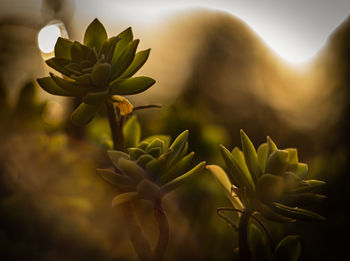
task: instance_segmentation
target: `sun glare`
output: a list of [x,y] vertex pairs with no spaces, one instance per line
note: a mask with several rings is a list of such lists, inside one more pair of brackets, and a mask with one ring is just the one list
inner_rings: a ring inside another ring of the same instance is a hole
[[40,50],[44,53],[50,53],[54,51],[54,47],[57,40],[61,35],[61,31],[58,25],[54,24],[50,25],[48,25],[42,28],[39,33],[38,36],[38,43]]

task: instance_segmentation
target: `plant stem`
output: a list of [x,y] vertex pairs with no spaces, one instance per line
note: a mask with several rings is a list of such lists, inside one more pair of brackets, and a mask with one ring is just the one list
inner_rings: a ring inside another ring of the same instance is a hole
[[[135,213],[134,205],[131,203],[126,203],[121,206],[124,216],[125,222],[128,226],[128,234],[131,242],[140,260],[145,261],[150,260],[152,252],[150,245],[144,234],[142,230],[139,222]],[[108,116],[110,126],[113,140],[113,145],[114,149],[122,151],[124,150],[124,142],[122,130],[123,120],[117,112],[114,106],[112,101],[106,101],[106,105]]]
[[156,245],[153,256],[153,260],[158,261],[163,259],[168,243],[169,239],[169,225],[167,216],[162,206],[161,199],[154,203],[154,213],[156,220],[158,224],[159,233],[157,245]]
[[120,116],[117,112],[114,106],[112,101],[106,101],[106,107],[108,115],[109,123],[110,125],[113,142],[114,149],[122,151],[124,150],[124,139],[122,131],[122,120]]
[[251,261],[252,259],[251,254],[248,243],[248,228],[249,220],[251,216],[251,213],[245,210],[240,218],[239,225],[239,260],[242,261]]
[[126,223],[128,224],[128,234],[131,242],[140,260],[145,261],[146,261],[150,260],[151,254],[151,249],[150,245],[143,232],[135,214],[134,205],[131,203],[127,203],[121,205]]

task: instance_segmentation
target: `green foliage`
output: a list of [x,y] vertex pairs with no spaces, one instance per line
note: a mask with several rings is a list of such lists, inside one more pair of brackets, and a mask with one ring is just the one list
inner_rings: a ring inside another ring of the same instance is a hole
[[[314,188],[324,185],[324,182],[315,180],[305,180],[308,169],[306,164],[298,162],[297,149],[288,149],[282,150],[278,149],[274,142],[268,136],[267,143],[261,144],[256,153],[252,143],[245,133],[241,131],[243,154],[237,147],[231,152],[221,145],[220,150],[227,167],[227,174],[221,168],[213,166],[207,167],[218,181],[223,185],[226,194],[234,204],[235,208],[239,205],[235,201],[240,200],[243,204],[245,208],[252,212],[256,211],[266,218],[276,222],[291,222],[295,220],[310,221],[320,221],[325,219],[323,217],[311,211],[300,208],[300,206],[312,205],[323,200],[326,196],[316,194]],[[232,197],[237,197],[236,200],[232,201]]]
[[273,255],[272,261],[296,261],[299,259],[301,252],[301,245],[299,240],[299,236],[295,235],[290,235],[281,240],[277,246]]
[[169,192],[189,181],[192,177],[201,173],[204,168],[205,162],[202,162],[190,169],[190,167],[194,154],[193,152],[187,153],[187,147],[188,131],[183,131],[170,145],[170,137],[163,135],[158,135],[152,136],[140,141],[140,127],[135,116],[132,116],[125,125],[123,131],[125,138],[125,143],[127,146],[127,153],[114,150],[108,152],[110,159],[115,167],[115,170],[103,169],[99,169],[98,172],[105,180],[119,189],[120,193],[113,199],[113,206],[129,201],[137,199],[141,199],[155,201],[159,200]]
[[60,78],[54,74],[37,80],[40,86],[46,91],[54,95],[65,96],[71,96],[79,98],[83,102],[72,115],[72,119],[73,123],[80,125],[88,123],[95,115],[103,103],[114,95],[131,95],[140,93],[151,87],[155,82],[153,79],[145,76],[130,78],[141,68],[148,58],[150,49],[136,53],[139,40],[133,40],[133,35],[130,27],[116,36],[108,38],[105,28],[97,18],[87,27],[84,37],[84,44],[66,39],[58,38],[55,47],[55,57],[45,61],[48,65],[64,76],[64,78]]

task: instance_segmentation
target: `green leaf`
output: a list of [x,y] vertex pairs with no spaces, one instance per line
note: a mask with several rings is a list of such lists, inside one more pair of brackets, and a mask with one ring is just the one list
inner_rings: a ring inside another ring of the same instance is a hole
[[56,76],[52,73],[50,73],[50,75],[54,82],[63,89],[74,94],[74,95],[79,96],[86,92],[86,89],[83,88],[77,85],[76,85],[74,81],[64,79]]
[[[168,148],[170,144],[171,139],[169,135],[153,135],[151,136],[150,136],[146,138],[141,142],[148,142],[146,143],[150,142],[156,138],[161,139],[159,140],[163,141],[164,147],[163,146],[163,151],[166,151]],[[148,146],[147,144],[146,147]]]
[[116,79],[118,77],[129,67],[133,60],[134,60],[137,47],[139,43],[138,39],[129,43],[124,49],[118,58],[113,64],[112,62],[112,79]]
[[97,173],[107,182],[121,189],[127,189],[131,190],[133,188],[132,184],[132,180],[126,176],[116,173],[112,170],[108,169],[96,169]]
[[267,143],[268,147],[267,154],[267,159],[276,149],[277,151],[277,147],[276,145],[273,141],[268,135],[267,138]]
[[243,152],[237,147],[235,147],[231,152],[231,154],[233,158],[243,172],[244,172],[247,177],[251,177],[251,175],[248,169],[247,165],[245,161]]
[[260,166],[261,166],[262,172],[263,173],[265,173],[266,162],[267,158],[268,147],[267,143],[264,143],[260,145],[257,151],[258,158]]
[[78,125],[82,125],[86,124],[91,121],[99,109],[101,104],[87,104],[83,102],[75,109],[71,116],[71,119],[74,124]]
[[36,79],[41,88],[45,90],[47,92],[54,95],[67,96],[73,96],[75,95],[68,91],[63,89],[55,83],[51,77],[46,77],[42,78]]
[[265,174],[260,177],[256,187],[257,194],[260,200],[264,202],[266,202],[276,200],[282,195],[283,191],[283,179],[282,177],[270,174]]
[[294,222],[295,220],[291,218],[283,216],[277,213],[271,209],[271,207],[259,201],[257,201],[255,207],[258,212],[265,218],[271,221],[281,223],[287,223]]
[[146,168],[146,165],[151,161],[155,159],[150,155],[146,154],[145,155],[141,155],[137,160],[136,163],[141,166],[141,167]]
[[133,39],[133,35],[131,27],[129,27],[126,29],[117,36],[118,37],[121,39],[116,45],[114,51],[112,60],[112,64],[116,63],[115,62],[119,57],[124,49]]
[[152,178],[157,179],[160,175],[160,174],[163,170],[166,162],[166,158],[165,155],[162,155],[162,156],[153,160],[148,162],[146,166],[147,172],[152,175]]
[[322,181],[318,180],[304,180],[303,183],[303,185],[299,187],[292,191],[292,193],[312,192],[324,186],[325,186],[326,183]]
[[153,148],[147,151],[148,154],[153,156],[153,157],[157,158],[161,155],[162,151],[160,150],[163,148],[159,147],[155,147],[157,148]]
[[293,172],[298,176],[301,178],[305,178],[307,176],[308,170],[308,165],[304,163],[299,163],[295,164],[292,164],[288,166],[287,170]]
[[303,209],[296,207],[291,207],[275,202],[274,202],[272,206],[274,211],[275,211],[280,214],[294,219],[298,219],[304,221],[323,221],[326,219],[325,218],[311,211]]
[[84,96],[83,101],[84,103],[89,104],[100,104],[105,101],[105,100],[108,96],[108,91],[102,91],[100,92],[91,92]]
[[118,162],[120,158],[122,158],[129,159],[129,155],[121,151],[114,150],[110,150],[108,151],[107,152],[107,153],[114,166],[118,169],[119,169]]
[[255,186],[249,173],[246,173],[240,166],[236,159],[234,159],[231,153],[222,145],[220,145],[220,151],[225,162],[231,178],[238,187],[242,188],[246,187],[249,191],[253,192],[255,190]]
[[138,148],[130,148],[126,149],[128,150],[130,157],[131,160],[136,160],[141,156],[146,154],[147,153],[143,150]]
[[147,178],[147,175],[145,171],[133,161],[126,159],[121,157],[118,162],[117,164],[120,170],[126,175],[137,182],[141,181],[142,179]]
[[299,259],[301,252],[301,246],[300,242],[299,237],[298,235],[290,235],[281,240],[277,246],[272,260],[275,261],[296,261]]
[[93,84],[100,87],[103,87],[108,83],[111,71],[111,65],[108,63],[100,63],[95,65],[91,74],[91,79]]
[[296,148],[289,148],[284,150],[288,151],[288,164],[297,164],[298,162],[298,153]]
[[105,41],[101,50],[101,55],[104,55],[105,59],[106,62],[111,63],[111,62],[115,48],[118,42],[119,41],[122,39],[117,36],[113,37],[112,37]]
[[188,139],[188,130],[185,130],[176,138],[170,147],[171,150],[173,150],[173,152],[170,156],[168,160],[168,167],[171,167],[173,163],[177,162],[179,159],[183,150],[184,150],[186,143]]
[[71,46],[74,44],[70,40],[59,37],[57,40],[56,44],[54,49],[55,57],[60,58],[62,58],[70,60],[71,58],[70,52]]
[[249,226],[248,239],[250,248],[252,253],[253,259],[255,261],[266,261],[270,260],[269,258],[270,254],[268,250],[270,246],[268,246],[265,234],[256,226],[256,225],[252,224]]
[[141,199],[151,200],[155,200],[159,194],[160,190],[159,186],[158,186],[154,183],[146,179],[144,179],[138,184],[136,189]]
[[186,183],[194,176],[200,174],[203,170],[206,163],[207,162],[203,161],[189,171],[173,180],[166,184],[161,187],[161,189],[164,194],[169,192]]
[[84,39],[84,45],[85,45],[91,48],[95,47],[98,52],[101,48],[102,48],[103,44],[107,39],[107,33],[104,27],[101,22],[97,19],[94,19],[92,23],[88,26],[85,32]]
[[232,188],[237,188],[233,185],[232,185],[226,173],[220,166],[214,165],[207,165],[206,167],[214,176],[216,181],[224,188],[225,194],[227,197],[231,202],[234,208],[239,209],[243,209],[243,206],[241,202],[238,197],[232,195]]
[[158,148],[163,149],[164,145],[164,143],[161,139],[157,138],[153,138],[155,139],[152,139],[148,145],[147,145],[146,150],[148,153],[151,149]]
[[129,79],[120,80],[116,80],[110,83],[109,88],[110,86],[111,94],[118,95],[131,95],[140,93],[146,90],[152,86],[155,82],[155,80],[149,77],[141,76],[140,77],[128,78]]
[[120,77],[121,79],[128,78],[132,76],[144,65],[148,58],[149,57],[150,49],[146,49],[148,50],[141,51],[136,54],[134,59],[130,65],[126,70]]
[[164,184],[166,182],[168,182],[187,170],[191,163],[194,156],[194,152],[192,152],[180,160],[167,171],[159,178],[159,182],[162,184]]
[[268,158],[266,164],[266,168],[265,173],[277,175],[281,175],[286,171],[288,164],[288,151],[282,150],[275,150]]
[[244,158],[253,180],[256,185],[258,179],[262,174],[256,151],[253,144],[249,138],[244,132],[243,130],[240,130],[242,147],[243,148]]
[[65,66],[72,62],[68,60],[63,58],[58,58],[54,57],[45,61],[47,65],[54,69],[55,70],[67,76],[69,76],[71,75],[70,71],[65,68]]
[[121,204],[129,202],[134,200],[138,198],[138,192],[126,192],[128,193],[123,193],[118,195],[113,198],[112,203],[112,207],[115,207]]
[[316,205],[320,203],[327,198],[326,196],[309,192],[306,192],[302,193],[290,193],[286,195],[285,195],[278,201],[289,206],[295,206],[293,207],[299,206],[299,207]]
[[133,116],[129,118],[127,122],[125,124],[122,131],[123,131],[124,139],[124,147],[127,148],[136,147],[139,142],[140,142],[141,132],[141,128],[136,116],[137,115],[133,115]]

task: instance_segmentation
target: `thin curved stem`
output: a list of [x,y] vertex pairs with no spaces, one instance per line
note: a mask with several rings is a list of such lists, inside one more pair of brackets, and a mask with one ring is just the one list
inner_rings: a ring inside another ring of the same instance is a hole
[[167,216],[165,211],[162,206],[161,200],[155,202],[154,207],[154,215],[158,224],[159,233],[158,240],[157,244],[154,251],[153,258],[154,261],[158,261],[163,260],[164,255],[167,248],[168,243],[169,239],[169,225]]
[[239,260],[242,261],[251,261],[252,257],[248,242],[248,230],[249,220],[251,216],[251,213],[247,211],[243,211],[241,217],[240,217],[238,233],[239,247]]
[[271,237],[268,231],[262,222],[256,217],[254,213],[253,214],[252,216],[253,218],[263,229],[268,239],[271,251],[273,251],[273,246]]
[[228,223],[234,228],[234,230],[238,232],[238,228],[237,225],[236,225],[225,215],[220,212],[225,211],[234,211],[238,212],[243,213],[243,211],[238,209],[227,207],[219,207],[221,208],[217,208],[217,215],[221,218],[223,219]]

